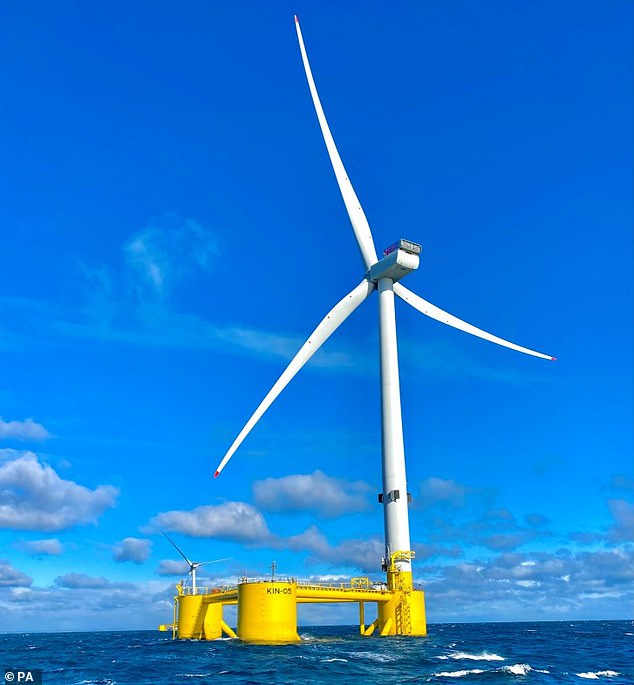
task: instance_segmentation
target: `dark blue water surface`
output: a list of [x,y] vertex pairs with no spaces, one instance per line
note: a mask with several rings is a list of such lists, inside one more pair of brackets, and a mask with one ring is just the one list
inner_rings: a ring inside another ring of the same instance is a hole
[[520,684],[600,682],[613,685],[634,684],[634,625],[628,621],[449,624],[431,625],[426,638],[361,638],[354,627],[330,627],[300,628],[301,643],[287,646],[255,646],[228,639],[210,642],[172,641],[170,634],[147,631],[0,635],[0,667],[9,668],[42,668],[44,685],[151,685],[197,683],[257,684],[264,683],[295,684],[398,683],[515,683]]

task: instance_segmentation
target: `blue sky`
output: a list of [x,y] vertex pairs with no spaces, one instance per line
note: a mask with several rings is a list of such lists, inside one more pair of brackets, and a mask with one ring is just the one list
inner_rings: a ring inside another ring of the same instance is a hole
[[[381,528],[377,300],[375,296],[351,316],[271,408],[217,480],[212,471],[244,423],[316,324],[363,277],[363,269],[314,114],[295,36],[293,14],[298,13],[319,92],[342,157],[381,250],[402,236],[423,244],[421,266],[404,284],[442,309],[505,338],[558,357],[556,364],[521,355],[440,325],[397,301],[401,381],[416,580],[425,584],[429,621],[631,618],[634,516],[632,448],[632,7],[630,2],[510,2],[311,3],[298,2],[14,3],[1,9],[2,245],[0,252],[0,582],[1,630],[150,628],[170,618],[172,587],[183,571],[159,530],[163,527],[194,560],[231,559],[205,568],[211,583],[266,573],[274,559],[281,575],[318,578],[380,576]],[[299,613],[303,623],[355,622],[354,609],[314,606]]]

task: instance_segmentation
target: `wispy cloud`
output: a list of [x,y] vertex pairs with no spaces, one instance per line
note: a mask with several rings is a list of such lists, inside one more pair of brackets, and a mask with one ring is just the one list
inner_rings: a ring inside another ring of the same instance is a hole
[[198,270],[206,270],[210,268],[219,251],[215,236],[198,223],[192,219],[181,219],[173,215],[166,215],[154,219],[142,230],[131,237],[124,247],[124,254],[127,265],[139,276],[139,282],[156,294],[163,294],[188,275]]
[[[54,302],[4,299],[0,301],[4,321],[13,331],[13,338],[29,340],[31,344],[39,344],[44,333],[60,340],[73,338],[147,347],[165,347],[179,349],[218,350],[232,354],[254,356],[274,362],[289,362],[313,330],[298,331],[262,329],[251,325],[243,312],[241,321],[211,320],[179,310],[176,304],[179,284],[216,266],[220,252],[219,242],[215,234],[192,219],[164,216],[154,220],[127,240],[122,250],[123,263],[113,266],[80,264],[86,286],[79,291],[84,299],[66,307]],[[533,372],[528,376],[517,370],[503,367],[487,368],[473,356],[452,344],[432,338],[427,343],[401,334],[399,341],[404,366],[430,377],[451,378],[477,377],[497,382],[530,382],[544,380]],[[326,372],[363,376],[376,373],[377,341],[372,348],[336,334],[309,362],[310,367]],[[315,312],[315,327],[325,312]]]
[[59,539],[55,538],[48,539],[27,541],[20,541],[15,543],[15,547],[23,550],[33,556],[57,556],[62,554],[63,550],[63,546]]
[[625,492],[634,493],[634,480],[628,478],[620,474],[612,476],[611,487],[616,490]]
[[[418,340],[402,336],[399,341],[403,362],[430,377],[456,379],[476,379],[490,382],[514,384],[521,383],[553,383],[553,375],[546,374],[537,367],[528,372],[520,370],[516,365],[512,367],[505,363],[503,356],[494,366],[489,366],[478,359],[476,352],[466,352],[464,346],[438,338],[434,338],[432,334],[427,341],[422,343]],[[455,335],[465,335],[457,331]]]

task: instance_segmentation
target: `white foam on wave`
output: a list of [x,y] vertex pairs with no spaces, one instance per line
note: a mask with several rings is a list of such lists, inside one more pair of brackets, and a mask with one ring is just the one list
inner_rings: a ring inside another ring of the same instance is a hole
[[348,659],[342,658],[325,658],[327,659],[323,659],[323,661],[328,663],[337,662],[348,662]]
[[388,662],[392,662],[398,660],[397,656],[390,655],[363,651],[365,652],[356,652],[350,656],[352,656],[365,659],[370,661],[374,661],[382,663]]
[[174,677],[181,678],[208,678],[214,675],[211,673],[176,673]]
[[501,669],[503,672],[515,675],[527,675],[529,672],[534,670],[530,665],[526,664],[514,664],[509,666],[505,666]]
[[588,679],[598,679],[602,677],[616,677],[620,674],[618,672],[611,670],[602,670],[604,671],[576,673],[576,675],[581,678]]
[[480,654],[472,654],[465,652],[457,652],[449,654],[437,656],[436,658],[444,660],[450,659],[459,660],[491,661],[504,661],[506,658],[493,653],[484,652]]
[[472,674],[477,674],[484,673],[484,670],[480,669],[467,669],[469,670],[464,670],[449,672],[440,672],[434,675],[438,677],[461,677]]

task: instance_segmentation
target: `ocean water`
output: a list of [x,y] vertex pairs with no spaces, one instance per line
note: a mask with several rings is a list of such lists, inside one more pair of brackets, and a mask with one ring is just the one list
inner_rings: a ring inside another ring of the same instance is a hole
[[44,685],[164,685],[220,683],[235,684],[278,684],[419,683],[499,684],[588,683],[593,681],[613,685],[634,684],[634,624],[628,621],[438,624],[429,626],[429,635],[424,638],[362,638],[356,634],[357,627],[326,627],[300,628],[301,643],[287,646],[252,646],[230,638],[209,642],[171,640],[171,634],[148,631],[0,635],[0,667],[42,669]]

